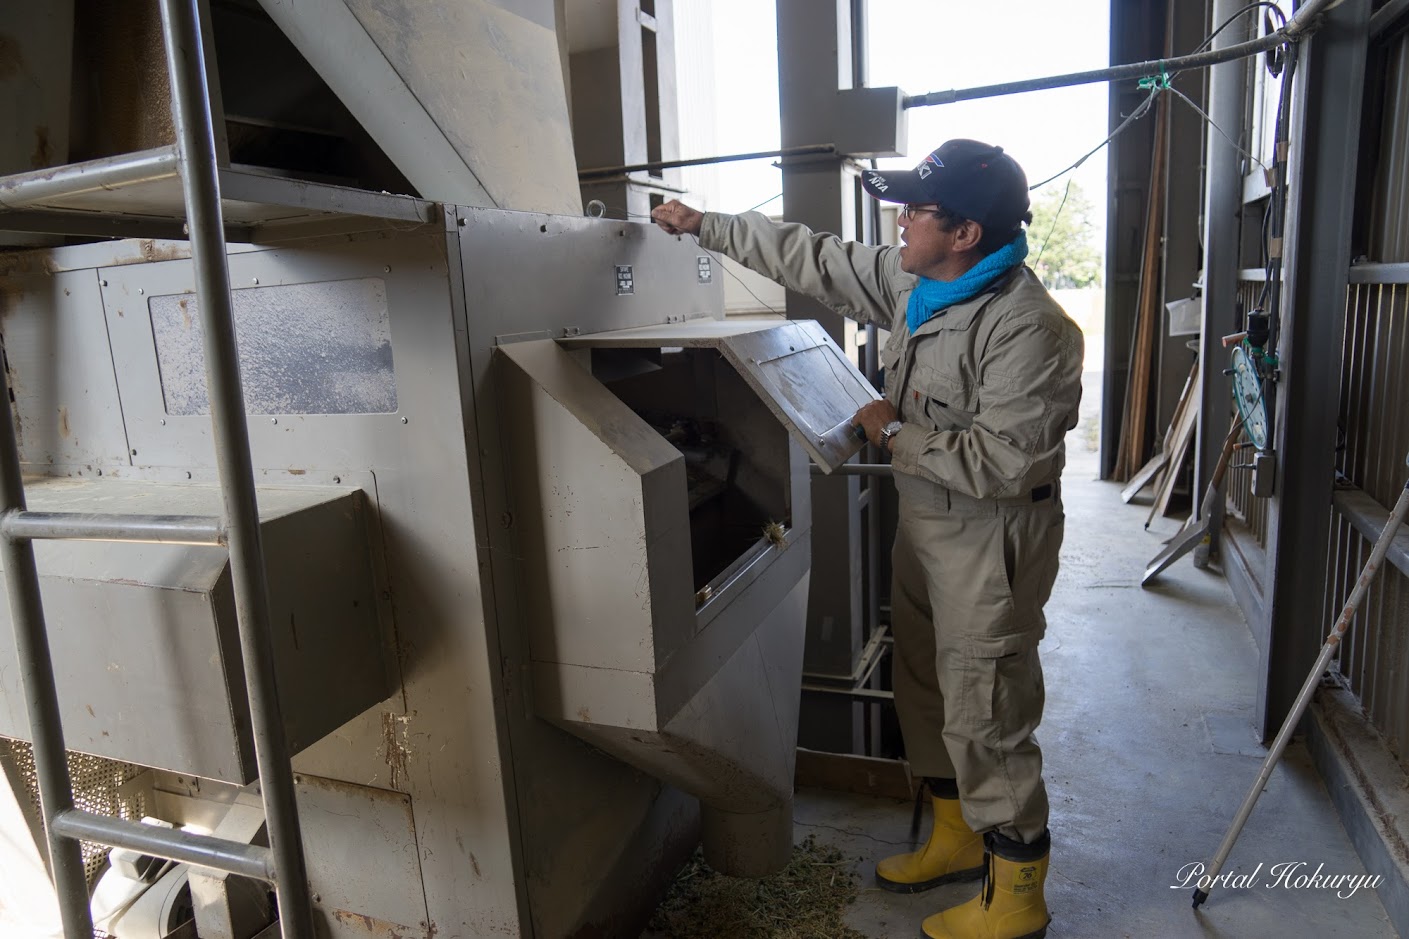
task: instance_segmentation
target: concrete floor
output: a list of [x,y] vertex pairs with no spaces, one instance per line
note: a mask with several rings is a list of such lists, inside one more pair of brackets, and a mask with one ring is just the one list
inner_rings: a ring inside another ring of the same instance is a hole
[[[1174,565],[1154,590],[1138,586],[1144,566],[1179,525],[1168,519],[1144,531],[1145,506],[1121,504],[1118,485],[1096,481],[1097,464],[1077,429],[1069,441],[1069,464],[1063,481],[1067,523],[1061,575],[1048,608],[1049,630],[1041,648],[1047,679],[1047,711],[1039,736],[1046,758],[1054,846],[1046,896],[1054,918],[1048,936],[1105,939],[1112,937],[1391,937],[1396,935],[1372,889],[1341,900],[1333,890],[1270,887],[1272,864],[1302,861],[1329,874],[1365,873],[1301,744],[1295,743],[1275,771],[1227,866],[1244,874],[1264,865],[1254,887],[1216,890],[1197,914],[1190,907],[1191,887],[1171,888],[1184,865],[1207,860],[1217,847],[1265,756],[1251,725],[1256,686],[1254,643],[1222,577],[1215,570],[1197,571],[1187,557]],[[804,790],[797,799],[797,838],[814,834],[854,857],[864,886],[848,922],[869,937],[915,937],[923,916],[974,895],[975,885],[954,885],[909,898],[876,889],[871,875],[874,858],[907,849],[910,806],[896,801]]]

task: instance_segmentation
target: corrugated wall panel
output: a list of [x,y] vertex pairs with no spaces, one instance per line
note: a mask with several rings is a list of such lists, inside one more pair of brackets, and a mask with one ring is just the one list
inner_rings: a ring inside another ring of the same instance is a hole
[[[1409,324],[1409,284],[1352,284],[1348,290],[1342,372],[1340,429],[1344,436],[1338,465],[1344,478],[1389,511],[1409,475],[1405,460],[1409,444]],[[1409,630],[1409,577],[1387,562],[1366,595],[1340,653],[1339,669],[1362,702],[1368,719],[1380,731],[1403,764],[1409,751]],[[1339,513],[1333,518],[1331,555],[1327,573],[1329,596],[1323,618],[1328,625],[1340,611],[1369,555],[1372,543]]]

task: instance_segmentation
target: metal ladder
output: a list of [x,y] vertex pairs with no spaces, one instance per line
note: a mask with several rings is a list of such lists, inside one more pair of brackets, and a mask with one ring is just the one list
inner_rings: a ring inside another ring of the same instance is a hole
[[[225,518],[27,512],[12,410],[7,406],[0,428],[0,548],[30,725],[41,806],[64,931],[68,939],[92,939],[89,896],[79,843],[82,839],[270,882],[276,887],[281,930],[285,939],[313,939],[312,915],[290,761],[277,694],[269,621],[268,595],[235,334],[212,119],[199,20],[199,0],[159,0],[187,222],[203,333],[205,368]],[[32,541],[42,539],[228,545],[241,649],[270,848],[266,848],[93,814],[75,808]],[[0,180],[15,198],[23,199],[28,180]],[[8,376],[0,368],[0,393],[9,398]],[[75,183],[89,189],[96,181],[89,174]],[[53,181],[32,184],[52,191]]]

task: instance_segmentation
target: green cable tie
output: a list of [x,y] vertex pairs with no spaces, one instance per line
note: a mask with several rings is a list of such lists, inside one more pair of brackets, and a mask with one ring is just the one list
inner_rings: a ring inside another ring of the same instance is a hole
[[1140,90],[1165,90],[1170,88],[1171,77],[1164,60],[1160,60],[1160,74],[1156,76],[1150,76],[1139,79],[1137,85]]

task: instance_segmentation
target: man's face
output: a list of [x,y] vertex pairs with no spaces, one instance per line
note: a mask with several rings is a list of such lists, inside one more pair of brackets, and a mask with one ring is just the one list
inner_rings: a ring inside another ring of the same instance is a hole
[[902,206],[898,216],[902,245],[900,253],[900,265],[902,270],[908,273],[940,279],[951,279],[945,276],[952,266],[956,239],[962,237],[963,225],[950,228],[940,214],[936,204]]

